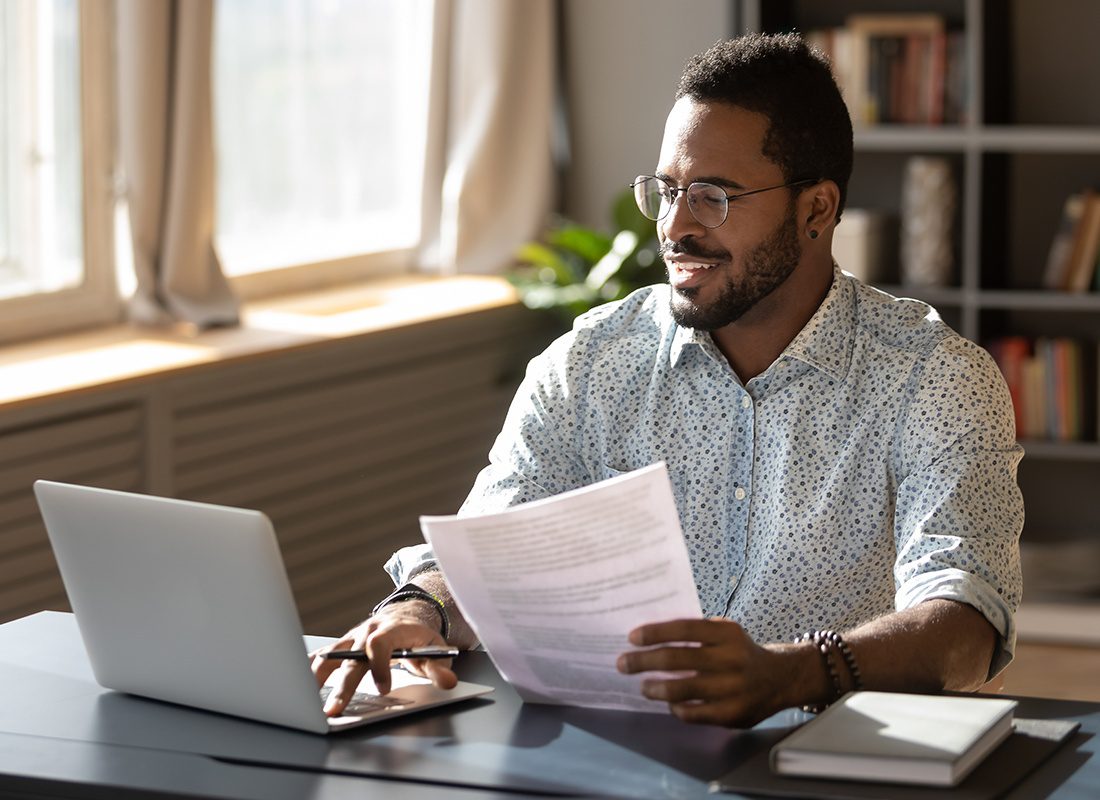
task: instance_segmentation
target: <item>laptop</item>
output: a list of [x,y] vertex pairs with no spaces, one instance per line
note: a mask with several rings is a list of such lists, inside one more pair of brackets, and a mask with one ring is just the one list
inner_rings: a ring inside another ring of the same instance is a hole
[[462,682],[452,690],[443,690],[394,666],[392,692],[379,697],[368,674],[344,716],[325,717],[317,683],[310,669],[300,622],[271,522],[262,512],[39,480],[34,489],[58,566],[97,682],[105,688],[317,733],[337,731],[483,695],[492,687]]

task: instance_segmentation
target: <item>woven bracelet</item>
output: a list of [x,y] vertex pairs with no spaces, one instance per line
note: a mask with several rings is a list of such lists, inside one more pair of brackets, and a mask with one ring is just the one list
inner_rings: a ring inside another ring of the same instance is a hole
[[410,599],[418,599],[430,602],[440,615],[442,624],[440,633],[444,641],[448,639],[450,624],[444,603],[436,596],[419,585],[411,583],[406,583],[387,596],[372,609],[371,616],[375,615],[381,609],[390,604]]

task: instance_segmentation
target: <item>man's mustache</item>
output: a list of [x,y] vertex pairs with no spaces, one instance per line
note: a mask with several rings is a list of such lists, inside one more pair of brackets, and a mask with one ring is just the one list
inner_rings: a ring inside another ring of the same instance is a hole
[[730,260],[730,252],[723,250],[708,250],[699,245],[693,238],[687,238],[676,242],[666,241],[660,247],[660,256],[666,260],[673,256],[684,256],[708,262],[718,262]]

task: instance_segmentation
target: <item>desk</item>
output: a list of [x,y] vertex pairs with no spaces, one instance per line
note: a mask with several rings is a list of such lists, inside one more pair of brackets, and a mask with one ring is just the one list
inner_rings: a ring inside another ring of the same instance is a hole
[[[591,796],[633,798],[707,798],[709,783],[758,750],[762,731],[736,731],[685,724],[671,716],[599,711],[523,704],[482,653],[462,654],[455,666],[464,679],[496,686],[496,692],[484,698],[327,737],[293,731],[106,691],[94,683],[72,615],[45,612],[0,626],[0,797],[67,797],[310,798],[338,800],[383,794],[388,798],[441,797],[451,800],[552,796]],[[1100,704],[1023,698],[1019,716],[1078,719],[1083,731],[1011,794],[1011,798],[1096,798],[1100,789],[1100,759],[1097,755]],[[792,709],[762,723],[761,729],[792,726],[806,717]]]

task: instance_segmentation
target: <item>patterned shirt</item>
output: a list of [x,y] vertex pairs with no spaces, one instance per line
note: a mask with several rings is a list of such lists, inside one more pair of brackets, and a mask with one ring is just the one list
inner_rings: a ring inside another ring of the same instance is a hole
[[[573,329],[532,361],[489,457],[460,513],[486,513],[563,492],[662,460],[667,464],[704,614],[737,620],[757,642],[790,641],[804,631],[821,628],[844,630],[935,597],[962,601],[980,610],[1001,635],[990,675],[1011,661],[1015,638],[1014,615],[1022,590],[1018,545],[1024,512],[1015,472],[1024,451],[1016,442],[1011,401],[998,369],[984,350],[955,333],[924,303],[885,294],[836,269],[830,291],[807,325],[765,371],[743,384],[707,333],[677,326],[671,316],[668,284],[649,287],[578,317]],[[386,567],[397,584],[431,563],[431,550],[420,546],[397,552]]]

